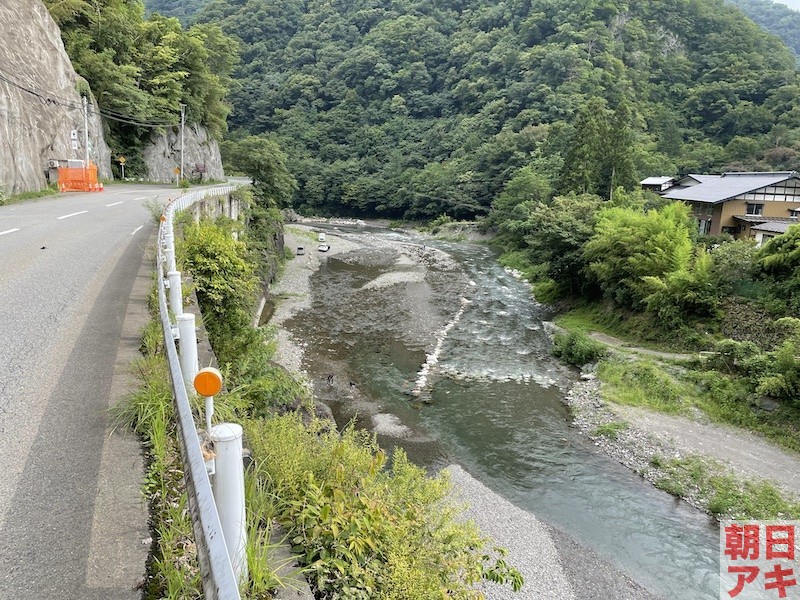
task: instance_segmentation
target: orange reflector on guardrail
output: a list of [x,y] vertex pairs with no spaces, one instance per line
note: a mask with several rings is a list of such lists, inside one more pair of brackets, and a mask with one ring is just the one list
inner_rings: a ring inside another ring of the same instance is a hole
[[195,389],[199,395],[206,397],[211,397],[216,395],[221,391],[222,385],[222,376],[219,370],[212,367],[208,367],[200,370],[195,377],[193,383]]

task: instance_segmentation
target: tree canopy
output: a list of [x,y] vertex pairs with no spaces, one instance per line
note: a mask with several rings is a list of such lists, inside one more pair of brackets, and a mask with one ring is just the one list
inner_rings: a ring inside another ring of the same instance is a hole
[[[781,43],[722,0],[697,0],[630,3],[618,0],[504,0],[437,0],[360,0],[346,3],[252,0],[209,0],[194,16],[197,23],[215,23],[242,43],[242,63],[236,71],[230,124],[244,135],[271,133],[286,153],[288,168],[299,181],[293,204],[308,211],[430,219],[444,213],[455,217],[485,214],[518,171],[530,165],[536,156],[559,157],[564,167],[547,173],[548,184],[559,193],[590,191],[608,198],[616,187],[631,189],[639,178],[649,175],[734,168],[785,168],[796,159],[800,116],[794,54]],[[167,0],[152,0],[152,8],[165,7]]]
[[66,49],[78,74],[87,80],[109,127],[111,149],[127,156],[129,173],[137,172],[140,146],[153,125],[176,126],[180,121],[180,104],[186,104],[187,122],[203,124],[218,139],[227,129],[226,120],[230,110],[226,97],[231,82],[230,75],[238,59],[238,43],[214,23],[199,24],[184,30],[177,19],[155,15],[145,18],[145,6],[140,0],[44,0],[61,29]]

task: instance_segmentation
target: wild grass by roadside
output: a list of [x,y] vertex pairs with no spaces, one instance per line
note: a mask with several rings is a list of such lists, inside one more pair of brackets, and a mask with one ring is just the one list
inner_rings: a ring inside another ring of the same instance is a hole
[[[787,450],[800,452],[800,410],[785,402],[762,406],[748,382],[734,371],[724,372],[712,368],[726,357],[720,356],[714,361],[703,360],[675,361],[647,358],[598,346],[583,332],[598,329],[596,321],[584,319],[580,313],[559,321],[560,326],[573,327],[566,333],[558,334],[554,341],[554,353],[567,362],[579,366],[597,361],[596,375],[600,383],[599,393],[611,406],[615,404],[641,407],[666,414],[705,419],[712,422],[738,427],[761,435]],[[653,450],[641,445],[636,432],[629,436],[629,424],[616,420],[593,425],[586,432],[606,447],[615,456],[633,452],[641,459],[627,463],[661,489],[681,498],[721,518],[799,518],[800,501],[785,494],[770,483],[743,479],[713,459],[695,455],[668,458],[655,454],[648,469],[641,466]],[[609,331],[617,337],[620,331]]]
[[502,560],[502,549],[495,555],[472,523],[458,520],[460,509],[447,498],[451,486],[445,475],[427,477],[424,470],[411,464],[401,450],[395,451],[390,465],[372,434],[350,427],[340,433],[328,423],[317,420],[306,426],[297,414],[245,421],[245,430],[256,461],[255,472],[276,497],[278,520],[290,531],[292,544],[309,570],[309,580],[321,597],[360,600],[425,600],[432,598],[476,600],[480,597],[472,587],[483,579],[508,584],[517,591],[522,585],[521,575]]
[[[118,424],[129,426],[140,435],[146,450],[147,462],[143,491],[150,505],[150,520],[153,543],[143,590],[143,599],[194,599],[202,596],[202,585],[185,489],[173,410],[172,395],[163,347],[160,323],[153,319],[144,330],[142,336],[142,356],[134,365],[141,385],[127,400],[116,407],[114,412]],[[274,572],[273,564],[267,560],[274,546],[270,539],[271,516],[274,512],[271,497],[249,474],[246,489],[249,534],[247,552],[250,578],[242,586],[243,599],[269,599],[280,582]],[[235,414],[236,406],[223,402],[218,409],[223,416]]]
[[587,334],[594,331],[629,341],[633,344],[650,350],[677,351],[704,349],[707,344],[711,342],[712,336],[689,328],[670,331],[668,335],[652,321],[651,317],[644,313],[628,313],[618,310],[612,310],[601,304],[585,304],[574,306],[568,311],[555,318],[554,323],[569,331],[579,331]]
[[58,188],[54,183],[41,190],[35,191],[25,192],[18,194],[8,196],[0,192],[0,206],[4,205],[8,205],[28,200],[52,196],[59,194]]
[[711,370],[700,371],[665,365],[653,360],[610,357],[601,361],[598,366],[598,376],[602,383],[603,398],[614,403],[648,408],[669,414],[691,416],[698,410],[708,417],[711,421],[739,427],[759,434],[790,451],[800,452],[800,437],[797,432],[800,421],[800,411],[788,405],[782,405],[770,411],[760,408],[754,404],[743,382],[734,377]]
[[616,421],[618,422],[611,422],[600,425],[595,428],[593,434],[595,436],[603,436],[615,440],[619,437],[620,433],[628,429],[630,425],[626,422]]

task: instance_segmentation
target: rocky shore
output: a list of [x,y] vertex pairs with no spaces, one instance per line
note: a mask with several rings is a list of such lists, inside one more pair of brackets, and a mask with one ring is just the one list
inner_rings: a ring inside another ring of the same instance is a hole
[[[590,367],[567,393],[565,399],[572,412],[574,426],[590,438],[602,451],[658,487],[672,476],[666,467],[667,461],[689,459],[703,462],[713,472],[723,475],[732,475],[737,481],[760,482],[766,481],[780,490],[788,497],[800,498],[800,457],[786,451],[757,435],[733,427],[712,423],[699,412],[693,418],[669,415],[641,408],[611,404],[603,400],[598,380]],[[709,490],[691,485],[683,485],[679,497],[699,510],[708,511],[711,496]]]

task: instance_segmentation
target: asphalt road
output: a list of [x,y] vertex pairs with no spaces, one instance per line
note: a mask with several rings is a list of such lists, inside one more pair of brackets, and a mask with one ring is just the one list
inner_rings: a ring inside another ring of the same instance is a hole
[[143,469],[139,443],[131,434],[111,430],[108,408],[131,390],[134,382],[129,363],[137,356],[140,330],[147,318],[146,299],[152,280],[152,259],[147,250],[156,226],[144,203],[153,198],[165,199],[175,192],[167,188],[122,185],[91,194],[68,194],[0,207],[0,450],[2,454],[0,485],[0,600],[139,599],[136,587],[143,577],[148,549],[147,511],[140,490]]

